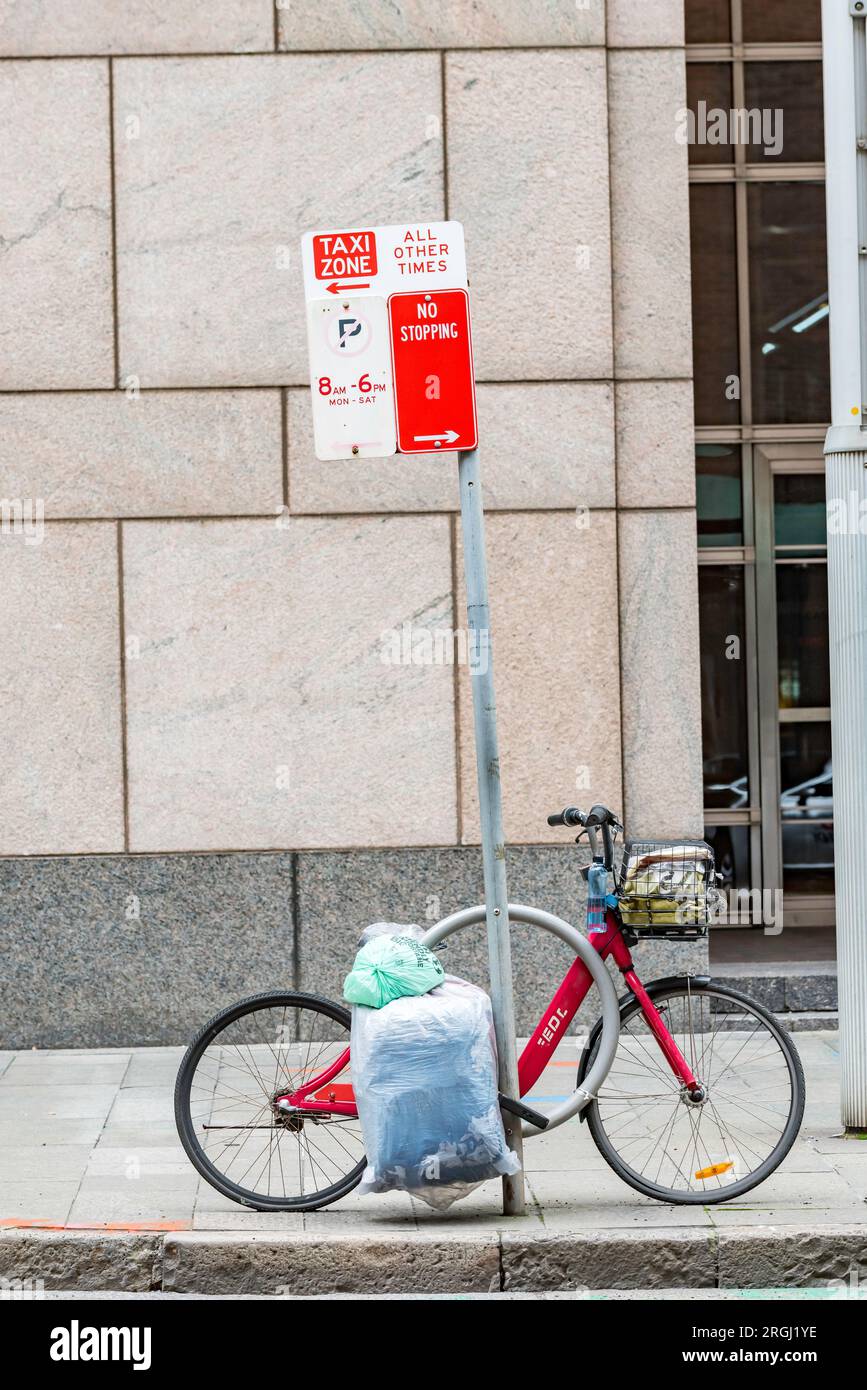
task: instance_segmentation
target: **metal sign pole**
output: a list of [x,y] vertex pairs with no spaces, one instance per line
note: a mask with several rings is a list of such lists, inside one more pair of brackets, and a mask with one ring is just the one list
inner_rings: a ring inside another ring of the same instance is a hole
[[[468,621],[468,631],[484,876],[487,934],[491,992],[499,1066],[499,1089],[504,1096],[519,1099],[510,939],[496,711],[491,654],[489,601],[478,449],[459,452],[459,479]],[[503,1213],[521,1215],[525,1209],[523,1167],[516,1175],[503,1177]],[[521,1120],[504,1110],[503,1118],[508,1145],[522,1159]]]

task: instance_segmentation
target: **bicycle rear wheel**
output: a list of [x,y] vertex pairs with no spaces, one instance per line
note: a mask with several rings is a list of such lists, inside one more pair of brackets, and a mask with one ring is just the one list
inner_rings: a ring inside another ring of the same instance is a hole
[[[260,1211],[306,1211],[327,1205],[350,1192],[360,1180],[366,1164],[359,1118],[332,1113],[281,1114],[274,1099],[326,1070],[349,1046],[351,1013],[341,1006],[311,994],[283,991],[250,997],[225,1010],[206,1024],[189,1048],[180,1066],[175,1089],[175,1117],[182,1144],[193,1165],[214,1188],[233,1200]],[[344,1084],[351,1079],[348,1066],[329,1080]]]
[[782,1162],[799,1132],[805,1103],[805,1084],[800,1060],[791,1037],[761,1005],[727,986],[711,981],[698,982],[684,978],[656,990],[648,986],[654,1003],[704,1091],[704,1099],[693,1101],[671,1070],[636,1001],[626,1004],[621,1011],[621,1034],[614,1063],[594,1102],[587,1109],[587,1125],[603,1157],[623,1180],[643,1194],[664,1202],[707,1205],[730,1200],[756,1187]]

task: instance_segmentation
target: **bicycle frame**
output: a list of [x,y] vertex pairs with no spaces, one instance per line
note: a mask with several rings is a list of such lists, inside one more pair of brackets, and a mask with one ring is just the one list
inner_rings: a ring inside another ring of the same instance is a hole
[[[523,1051],[518,1062],[520,1096],[527,1095],[548,1064],[562,1037],[587,995],[594,981],[582,960],[576,957]],[[626,984],[638,1001],[645,1019],[675,1076],[691,1091],[699,1084],[646,990],[635,972],[633,960],[614,912],[609,908],[606,913],[605,929],[594,932],[590,938],[591,944],[603,961],[611,957],[619,968]]]
[[[590,1104],[608,1073],[618,1044],[620,1011],[614,988],[604,963],[610,956],[621,971],[626,985],[638,1001],[644,1017],[674,1075],[690,1091],[700,1085],[637,975],[616,913],[608,906],[604,926],[593,929],[587,938],[568,923],[539,909],[509,904],[510,921],[538,926],[560,937],[576,950],[576,957],[523,1050],[518,1065],[520,1096],[526,1095],[540,1077],[594,982],[600,991],[604,1027],[595,1059],[581,1087],[549,1115],[549,1130]],[[357,1116],[351,1085],[329,1085],[349,1064],[351,1051],[347,1047],[328,1067],[291,1092],[276,1097],[299,1111]],[[484,905],[458,912],[440,922],[424,936],[424,945],[433,946],[463,927],[483,923],[486,915]],[[523,1126],[527,1138],[542,1132],[528,1123]]]

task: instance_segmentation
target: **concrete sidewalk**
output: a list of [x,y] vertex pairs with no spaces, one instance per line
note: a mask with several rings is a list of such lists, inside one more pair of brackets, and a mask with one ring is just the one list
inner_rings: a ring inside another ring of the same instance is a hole
[[[807,1078],[808,1100],[803,1133],[781,1169],[754,1193],[724,1207],[672,1208],[644,1198],[622,1183],[601,1159],[584,1126],[574,1122],[526,1144],[529,1212],[518,1220],[502,1218],[498,1184],[488,1184],[441,1216],[402,1194],[362,1198],[352,1195],[324,1211],[303,1215],[256,1214],[230,1202],[200,1180],[178,1145],[172,1113],[173,1086],[181,1048],[0,1053],[0,1278],[42,1280],[46,1288],[132,1289],[222,1293],[542,1290],[588,1288],[760,1288],[819,1285],[828,1280],[867,1278],[867,1141],[839,1137],[837,1041],[833,1032],[812,1032],[797,1036]],[[577,1045],[568,1040],[561,1074],[549,1067],[547,1089],[572,1086]]]

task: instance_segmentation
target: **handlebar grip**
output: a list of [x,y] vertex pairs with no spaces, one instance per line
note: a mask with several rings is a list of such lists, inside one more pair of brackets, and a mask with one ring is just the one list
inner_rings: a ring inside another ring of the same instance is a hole
[[581,811],[575,807],[567,807],[561,812],[547,816],[547,823],[551,826],[563,825],[572,827],[584,824],[584,817]]

